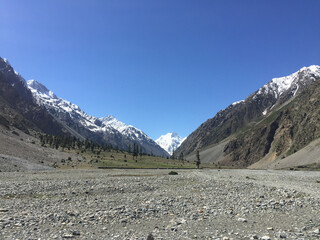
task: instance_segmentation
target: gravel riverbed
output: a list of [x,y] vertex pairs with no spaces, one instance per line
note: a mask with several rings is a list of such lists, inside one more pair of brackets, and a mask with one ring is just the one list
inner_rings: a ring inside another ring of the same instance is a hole
[[79,170],[13,173],[0,172],[0,239],[164,239],[296,239],[320,239],[320,172],[266,171],[240,170],[177,170],[178,175],[168,175],[170,170],[113,170]]

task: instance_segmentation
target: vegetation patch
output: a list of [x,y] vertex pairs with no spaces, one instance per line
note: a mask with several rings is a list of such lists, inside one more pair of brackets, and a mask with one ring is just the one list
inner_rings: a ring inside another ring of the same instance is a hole
[[246,179],[256,180],[257,179],[247,176],[246,175]]
[[[318,163],[312,163],[314,164],[301,165],[294,167],[289,168],[289,170],[296,171],[320,171],[320,164]],[[285,167],[284,169],[286,169]]]

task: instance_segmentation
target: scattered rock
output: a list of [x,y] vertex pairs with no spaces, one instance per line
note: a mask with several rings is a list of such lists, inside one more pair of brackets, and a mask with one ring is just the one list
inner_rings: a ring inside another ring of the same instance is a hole
[[320,228],[318,228],[313,231],[315,234],[320,234]]
[[270,240],[272,239],[268,236],[264,236],[260,239],[263,240]]
[[[320,235],[320,200],[318,190],[310,187],[315,177],[320,178],[317,173],[305,175],[299,172],[286,176],[282,171],[274,172],[240,170],[216,171],[181,171],[176,177],[168,176],[168,170],[126,170],[86,171],[80,170],[60,171],[30,173],[0,173],[0,223],[0,239],[24,239],[26,235],[30,239],[118,239],[221,239],[314,239]],[[310,194],[300,193],[306,188],[312,189]],[[255,177],[256,181],[246,180],[245,175]],[[270,226],[276,226],[276,231]]]
[[247,222],[247,219],[243,218],[238,218],[238,222]]
[[65,238],[70,239],[68,238],[73,238],[75,236],[72,234],[65,234],[61,237]]

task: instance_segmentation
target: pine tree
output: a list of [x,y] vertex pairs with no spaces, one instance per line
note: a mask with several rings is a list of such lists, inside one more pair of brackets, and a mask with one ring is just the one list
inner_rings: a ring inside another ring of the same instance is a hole
[[199,168],[201,161],[200,160],[200,156],[199,149],[197,149],[196,152],[196,162],[197,168]]
[[179,160],[183,161],[184,160],[184,156],[182,152],[181,152],[179,156]]
[[133,160],[135,156],[136,158],[138,156],[139,148],[137,144],[135,143],[134,143],[132,155],[133,155]]

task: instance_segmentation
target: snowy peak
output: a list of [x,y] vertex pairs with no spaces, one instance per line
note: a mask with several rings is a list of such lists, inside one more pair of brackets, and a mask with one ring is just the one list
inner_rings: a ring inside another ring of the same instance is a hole
[[57,99],[58,98],[53,92],[49,90],[42,84],[34,80],[31,80],[27,81],[28,88],[33,92],[36,92],[37,95],[42,95],[42,97],[49,98],[53,98]]
[[283,77],[279,78],[274,78],[267,84],[262,87],[257,91],[256,95],[267,94],[272,94],[277,98],[283,94],[285,92],[291,88],[295,88],[296,91],[299,87],[299,84],[303,84],[303,82],[307,79],[315,80],[320,77],[320,66],[315,65],[311,65],[311,66],[302,68],[298,71],[288,76]]
[[[93,132],[104,131],[99,124],[99,120],[95,117],[89,115],[84,112],[76,105],[70,102],[56,96],[52,91],[48,90],[45,86],[38,82],[34,80],[30,80],[26,83],[28,87],[32,93],[38,104],[43,106],[50,112],[55,115],[59,118],[65,118],[67,117],[73,119],[73,121],[76,121],[84,127]],[[63,117],[60,116],[63,115]]]
[[139,140],[149,141],[153,141],[153,140],[140,130],[130,125],[126,125],[126,124],[120,121],[113,116],[112,115],[108,115],[108,116],[101,118],[100,119],[104,125],[110,126],[117,130],[121,133],[125,135],[130,138],[130,139],[135,141]]
[[115,118],[114,116],[110,115],[107,116],[99,119],[106,125],[107,125],[111,126],[116,129],[120,132],[121,132],[127,129],[129,126]]
[[155,142],[161,146],[164,149],[171,155],[172,155],[173,151],[177,149],[186,138],[183,138],[176,133],[177,132],[171,132],[173,133],[168,133],[159,137]]

